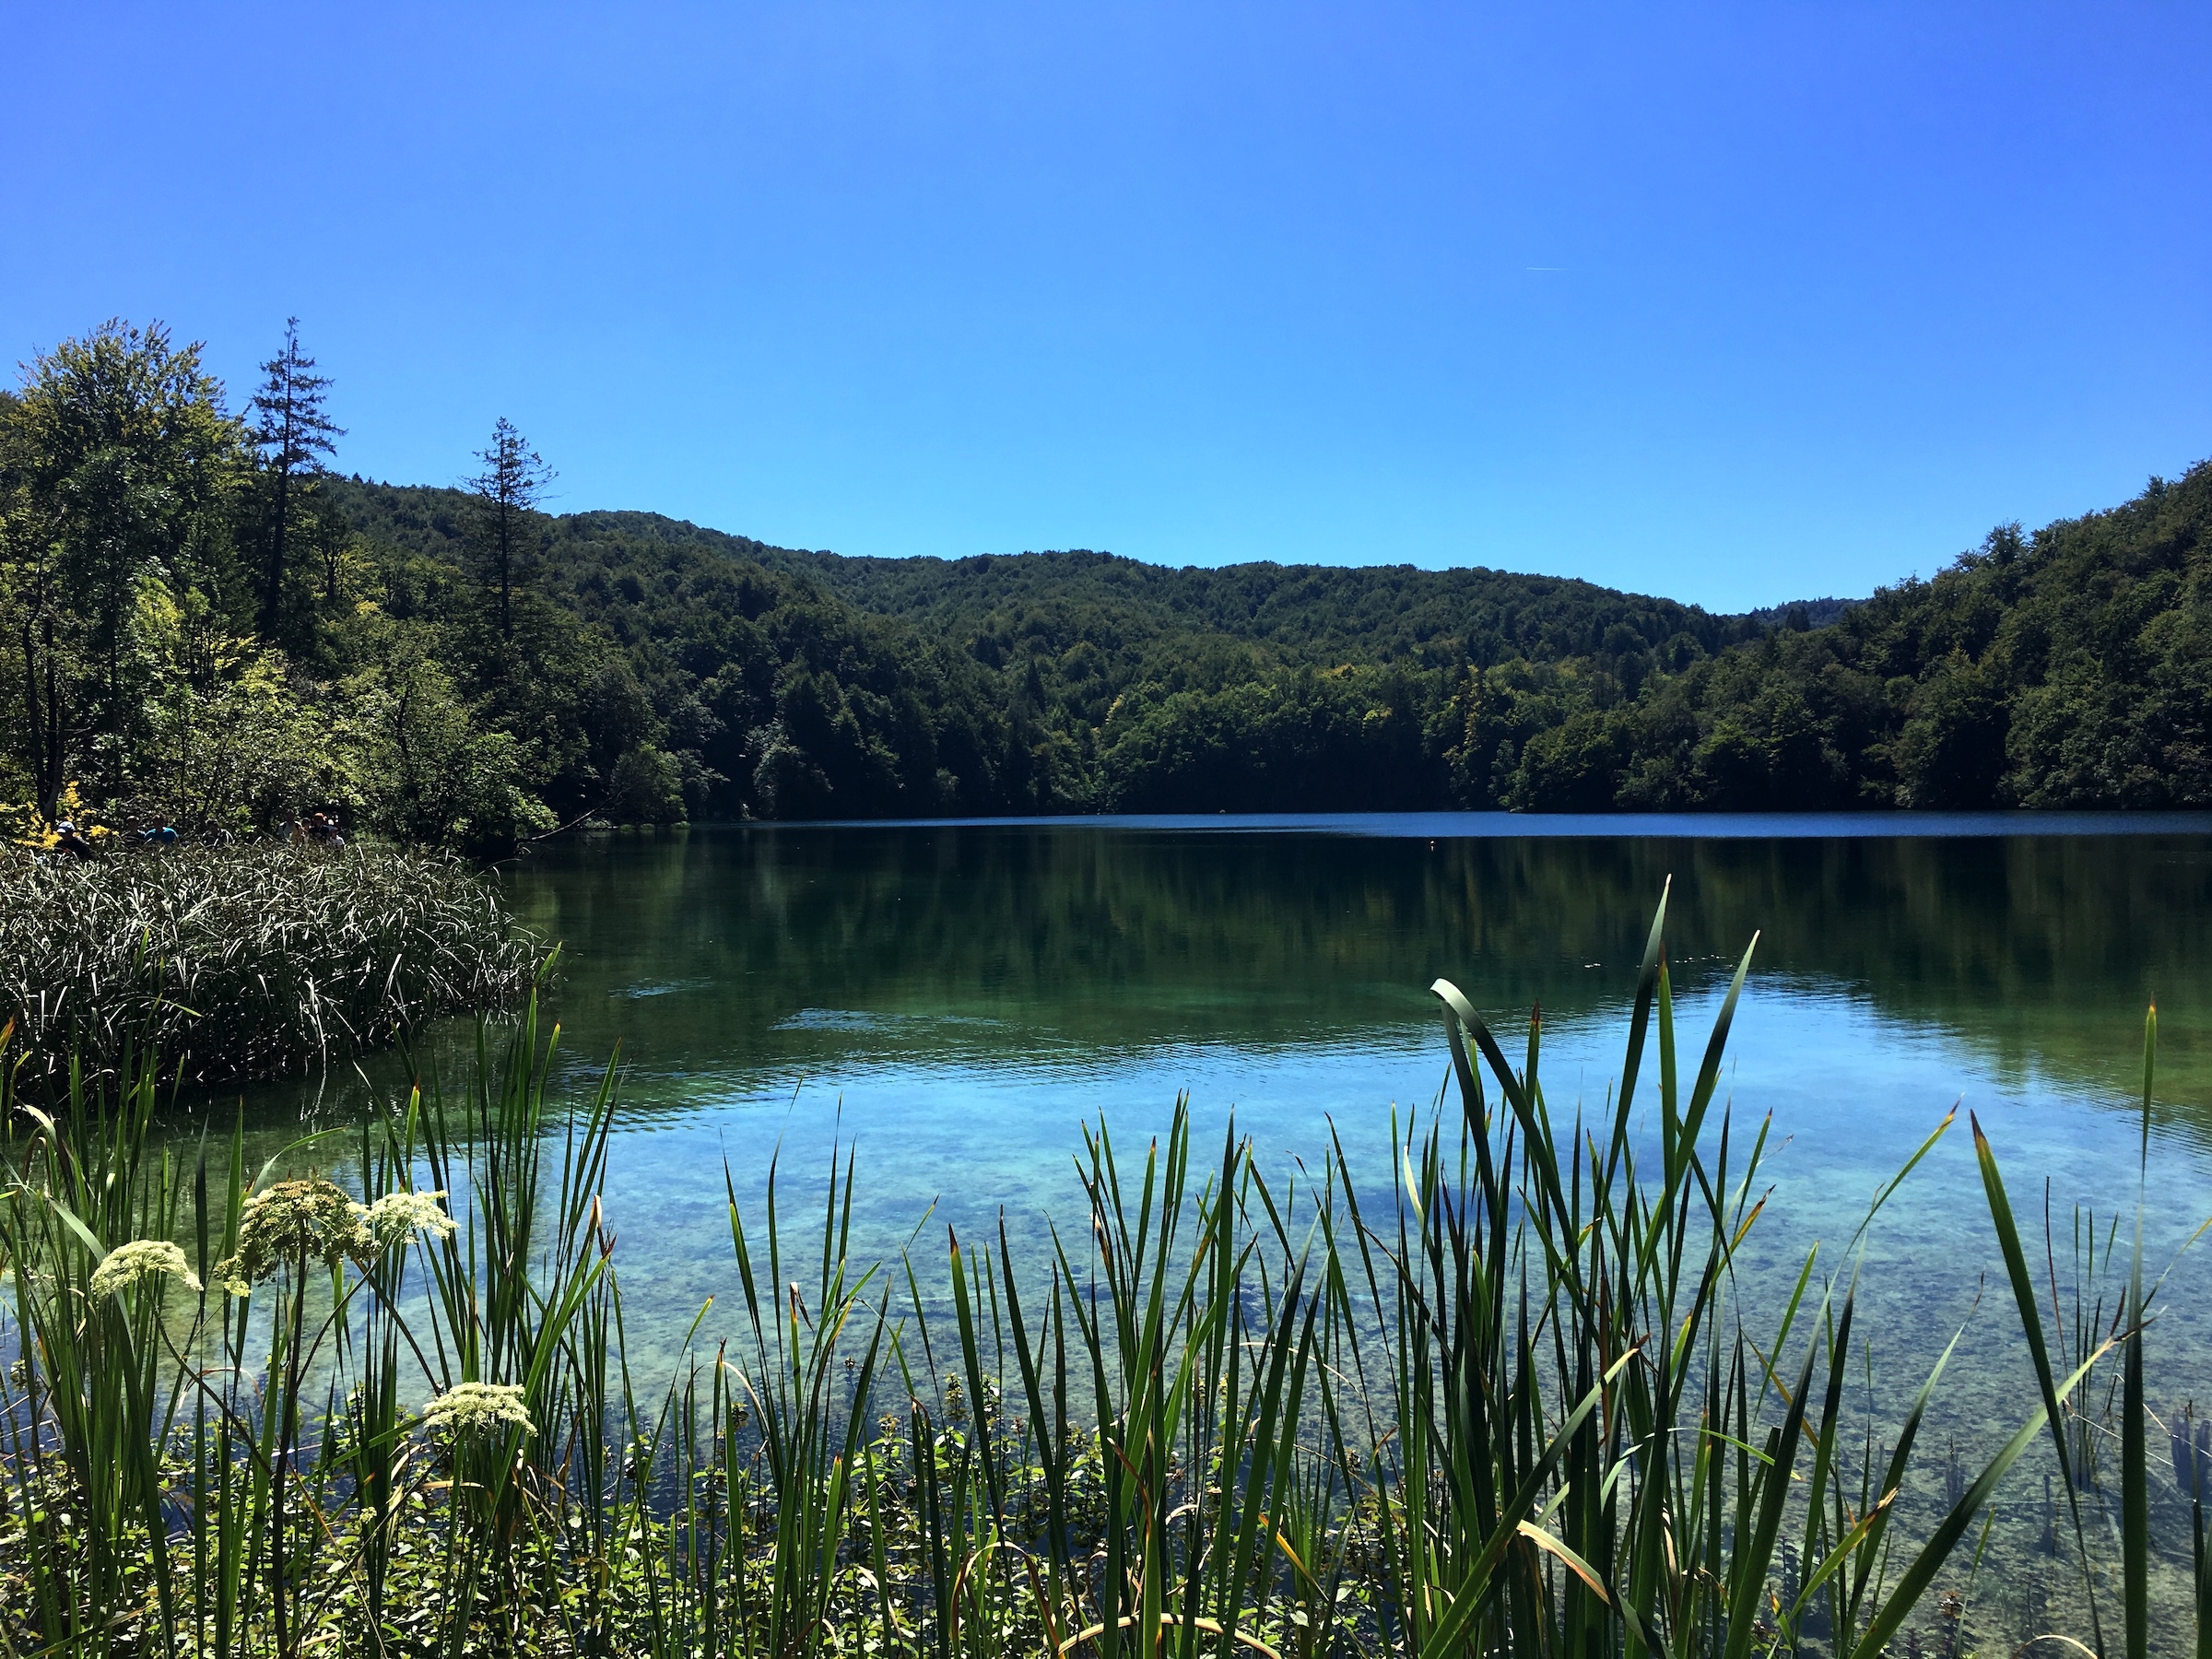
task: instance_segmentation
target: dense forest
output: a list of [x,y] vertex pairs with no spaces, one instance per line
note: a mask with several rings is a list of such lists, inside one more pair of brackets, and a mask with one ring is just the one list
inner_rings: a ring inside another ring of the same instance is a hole
[[497,848],[576,822],[1135,811],[2188,806],[2212,803],[2212,633],[2206,583],[2212,465],[2113,510],[2028,533],[2006,525],[1932,581],[1735,617],[1563,580],[1481,570],[1254,565],[1176,571],[1092,552],[881,560],[774,547],[642,512],[542,512],[550,469],[504,419],[456,487],[394,487],[338,474],[324,378],[290,328],[243,409],[166,330],[110,324],[35,359],[0,405],[0,798],[27,834],[68,813],[106,824],[249,833],[324,807],[394,839]]

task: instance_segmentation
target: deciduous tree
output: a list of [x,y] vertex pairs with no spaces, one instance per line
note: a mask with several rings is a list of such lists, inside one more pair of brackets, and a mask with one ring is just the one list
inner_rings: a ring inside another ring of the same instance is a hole
[[62,783],[88,764],[106,795],[121,788],[144,722],[146,662],[132,635],[147,583],[177,590],[218,588],[230,561],[229,511],[245,469],[245,430],[224,407],[221,383],[203,369],[199,344],[177,347],[159,322],[142,330],[112,320],[81,337],[68,340],[26,365],[19,391],[0,408],[0,493],[6,502],[0,586],[19,662],[21,745],[41,811],[51,818]]

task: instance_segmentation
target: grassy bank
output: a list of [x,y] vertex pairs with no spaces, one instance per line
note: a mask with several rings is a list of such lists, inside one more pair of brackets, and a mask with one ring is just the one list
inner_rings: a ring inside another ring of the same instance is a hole
[[275,1076],[385,1042],[428,1018],[509,1006],[529,984],[535,957],[512,930],[492,884],[453,857],[372,848],[338,852],[264,844],[118,854],[83,865],[0,847],[0,1022],[16,1028],[7,1057],[24,1067],[18,1088],[63,1080],[72,1058],[98,1071],[116,1067],[135,1046],[197,1082]]
[[834,1167],[819,1215],[748,1214],[729,1180],[729,1237],[744,1306],[703,1311],[675,1377],[634,1376],[626,1359],[618,1227],[651,1223],[604,1212],[613,1090],[556,1103],[549,1046],[526,1014],[460,1098],[423,1095],[305,1157],[347,1168],[346,1184],[247,1168],[238,1141],[179,1157],[152,1148],[153,1075],[55,1119],[18,1117],[0,1233],[13,1298],[5,1336],[21,1359],[0,1392],[0,1605],[16,1651],[83,1653],[1194,1654],[1989,1654],[2022,1645],[1984,1593],[1992,1495],[2022,1460],[2053,1475],[2039,1620],[2096,1652],[2204,1652],[2202,1517],[2173,1488],[2196,1469],[2195,1441],[2149,1416],[2141,1261],[2019,1238],[1994,1149],[1974,1132],[2010,1310],[2037,1381],[1999,1441],[1964,1467],[1920,1434],[1943,1371],[1877,1393],[1865,1374],[1851,1250],[1770,1300],[1738,1284],[1735,1257],[1763,1217],[1763,1127],[1734,1124],[1718,1096],[1735,987],[1701,1051],[1679,1042],[1655,924],[1615,1095],[1590,1119],[1547,1109],[1536,1027],[1513,1058],[1451,986],[1437,986],[1460,1098],[1442,1121],[1405,1127],[1393,1186],[1362,1192],[1336,1147],[1296,1181],[1269,1180],[1231,1127],[1217,1149],[1195,1144],[1188,1117],[1140,1151],[1094,1127],[1079,1152],[1089,1213],[1063,1218],[1053,1261],[1030,1263],[999,1239],[954,1239],[873,1266],[849,1258],[857,1163]]

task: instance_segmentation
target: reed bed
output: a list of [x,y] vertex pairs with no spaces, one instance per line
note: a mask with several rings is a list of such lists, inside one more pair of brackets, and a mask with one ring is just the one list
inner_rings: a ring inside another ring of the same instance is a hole
[[[18,1112],[1,1228],[16,1362],[0,1393],[0,1632],[17,1653],[121,1654],[1166,1655],[1684,1655],[2212,1652],[2193,1431],[2169,1434],[2186,1500],[2152,1492],[2141,1246],[2030,1267],[1991,1144],[1974,1129],[1988,1209],[2037,1384],[2006,1438],[1969,1465],[1922,1442],[1941,1363],[1890,1416],[1868,1403],[1850,1262],[1756,1306],[1735,1266],[1762,1212],[1763,1124],[1737,1125],[1716,1094],[1745,959],[1701,1053],[1679,1046],[1660,924],[1653,926],[1617,1088],[1598,1114],[1555,1117],[1545,1100],[1537,1021],[1514,1057],[1452,986],[1437,985],[1459,1098],[1442,1116],[1402,1126],[1390,1189],[1360,1193],[1340,1147],[1298,1181],[1270,1181],[1233,1129],[1205,1148],[1182,1108],[1162,1138],[1129,1150],[1095,1124],[1078,1154],[1088,1211],[1064,1218],[1050,1261],[1018,1260],[1004,1232],[871,1265],[851,1254],[857,1160],[833,1164],[819,1212],[790,1221],[772,1169],[757,1213],[727,1179],[730,1247],[744,1304],[728,1330],[695,1324],[676,1376],[647,1383],[627,1363],[616,1221],[603,1209],[615,1084],[558,1104],[534,1006],[484,1042],[465,1090],[418,1090],[379,1120],[251,1171],[239,1138],[156,1149],[152,1066],[112,1090],[80,1082],[68,1113]],[[1973,1594],[1994,1493],[2028,1456],[2054,1473],[2050,1559],[2077,1581],[2043,1648],[1990,1633]],[[2153,1560],[2195,1587],[2193,1606],[2153,1606]],[[288,1171],[343,1153],[348,1184]],[[2185,1536],[2151,1536],[2180,1502]],[[2055,1341],[2043,1308],[2079,1314]]]
[[72,1061],[100,1072],[118,1067],[127,1052],[156,1052],[191,1081],[210,1082],[279,1075],[386,1042],[429,1018],[511,1006],[530,984],[535,952],[516,936],[493,884],[452,856],[373,848],[342,851],[261,845],[176,848],[79,865],[0,848],[0,1025],[14,1022],[13,1059],[26,1069],[18,1087],[61,1088]]

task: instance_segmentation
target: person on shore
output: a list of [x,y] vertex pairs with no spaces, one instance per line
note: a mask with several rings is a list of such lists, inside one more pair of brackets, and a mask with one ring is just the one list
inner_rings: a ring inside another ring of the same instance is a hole
[[89,861],[98,857],[97,850],[87,837],[82,834],[72,820],[64,818],[55,825],[56,839],[54,848],[55,853],[81,861]]

